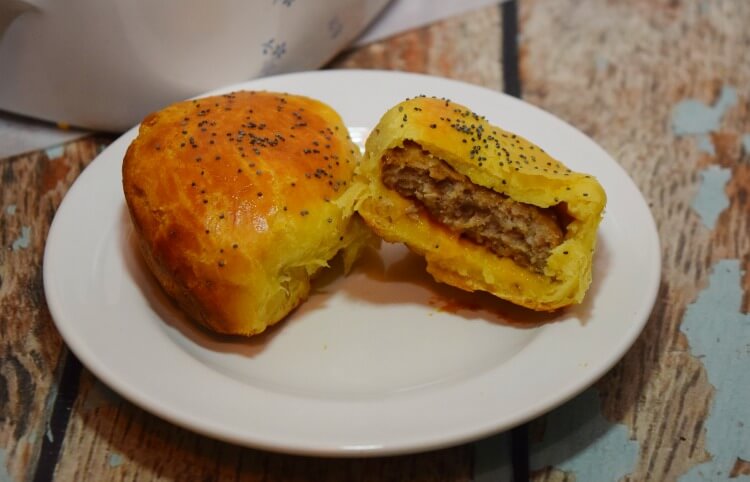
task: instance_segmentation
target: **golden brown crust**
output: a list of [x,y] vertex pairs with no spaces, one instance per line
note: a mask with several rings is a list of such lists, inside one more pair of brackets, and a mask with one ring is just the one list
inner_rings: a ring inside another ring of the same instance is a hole
[[123,162],[123,184],[125,196],[146,261],[163,287],[191,317],[220,333],[255,334],[281,319],[308,295],[310,277],[340,250],[359,244],[367,235],[353,213],[355,195],[351,181],[360,156],[339,116],[331,108],[315,100],[287,94],[245,91],[179,103],[146,117]]
[[[359,212],[375,232],[386,241],[406,243],[412,250],[425,256],[428,270],[436,279],[468,291],[483,290],[520,305],[537,310],[552,310],[581,301],[591,281],[591,267],[597,229],[606,200],[606,194],[593,176],[574,172],[527,140],[493,125],[467,108],[444,99],[420,97],[399,103],[384,115],[368,139],[360,179],[368,188],[359,205]],[[541,272],[535,272],[506,257],[502,257],[435,222],[424,209],[415,209],[415,204],[382,183],[382,161],[390,149],[400,148],[409,143],[414,143],[473,183],[503,195],[514,201],[545,209],[553,207],[564,211],[564,217],[569,219],[562,242],[552,249]]]

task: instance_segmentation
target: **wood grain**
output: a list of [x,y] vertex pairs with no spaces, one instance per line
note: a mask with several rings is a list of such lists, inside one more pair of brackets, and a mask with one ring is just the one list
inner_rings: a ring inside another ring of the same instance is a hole
[[496,6],[489,6],[438,22],[429,26],[404,33],[389,39],[346,52],[333,61],[329,67],[334,68],[355,68],[393,70],[420,73],[456,79],[501,91],[503,87],[501,50],[502,40],[500,9]]
[[[562,117],[594,138],[624,166],[649,200],[662,239],[663,277],[657,305],[642,336],[622,361],[587,395],[607,422],[626,432],[639,449],[626,481],[674,481],[705,461],[726,459],[709,448],[709,421],[727,414],[715,412],[723,380],[710,373],[707,357],[698,358],[681,328],[687,312],[707,289],[719,259],[738,260],[743,271],[741,313],[750,308],[750,210],[747,193],[750,182],[750,149],[741,148],[742,136],[750,133],[750,62],[744,61],[750,40],[750,3],[736,0],[688,1],[521,0],[521,70],[524,98]],[[222,443],[173,426],[141,410],[110,391],[84,370],[55,473],[56,480],[397,480],[436,481],[471,480],[474,460],[471,445],[408,456],[362,460],[320,459],[273,454]],[[0,352],[0,481],[31,479],[54,401],[63,348],[46,310],[41,285],[42,252],[49,224],[64,192],[105,141],[87,138],[67,145],[61,154],[41,152],[0,161],[2,184],[0,195],[0,327],[3,343]],[[340,55],[329,67],[395,69],[452,77],[498,90],[502,88],[500,13],[496,6],[463,15]],[[711,107],[727,85],[735,89],[738,100],[723,112],[718,127],[704,135],[677,136],[671,126],[676,105],[689,98]],[[705,174],[712,165],[731,173],[722,193],[729,200],[714,226],[707,226],[695,201],[706,186]],[[590,481],[593,470],[567,473],[552,465],[533,473],[534,481]],[[740,455],[704,480],[749,474],[750,464]],[[539,419],[531,428],[532,441],[543,438],[553,417]],[[587,445],[574,454],[587,456]],[[706,318],[718,326],[724,320]]]
[[92,138],[68,144],[58,157],[51,158],[43,151],[1,160],[0,167],[2,186],[0,193],[0,328],[2,343],[0,347],[0,455],[5,465],[0,465],[0,480],[28,480],[33,476],[43,439],[46,435],[49,412],[56,395],[59,361],[64,353],[60,337],[54,327],[47,309],[42,287],[42,259],[48,229],[55,212],[65,192],[98,149],[99,139]]
[[325,459],[284,455],[239,447],[199,436],[163,421],[135,407],[112,392],[86,372],[82,381],[79,401],[74,408],[75,414],[68,431],[63,454],[55,475],[55,480],[144,480],[257,481],[266,480],[293,481],[312,480],[319,481],[360,480],[426,481],[470,480],[470,451],[467,447],[408,456],[361,460],[355,459]]
[[[706,450],[706,419],[711,418],[717,380],[709,381],[702,360],[695,358],[680,326],[687,308],[707,285],[712,268],[720,258],[739,259],[745,272],[743,312],[748,310],[748,263],[750,259],[750,207],[747,200],[748,170],[747,154],[740,147],[740,136],[750,131],[750,63],[747,56],[750,3],[730,0],[709,2],[667,1],[525,0],[521,4],[522,85],[525,99],[560,116],[593,137],[623,165],[649,201],[662,240],[663,276],[657,305],[641,337],[627,355],[598,385],[604,415],[608,420],[625,425],[640,447],[637,463],[626,480],[674,481],[698,464],[716,456]],[[706,152],[697,136],[676,136],[670,125],[676,103],[690,97],[711,107],[725,85],[735,88],[739,100],[726,111],[717,130],[707,134],[716,154]],[[704,225],[693,206],[701,184],[701,170],[712,164],[732,171],[725,192],[730,202],[713,230]],[[552,467],[537,473],[534,481],[572,480]],[[719,470],[724,478],[734,468],[730,465]],[[576,474],[578,480],[587,480],[584,474]]]
[[[470,444],[438,451],[399,457],[343,460],[288,456],[240,447],[216,441],[176,427],[142,411],[109,390],[84,370],[79,397],[73,409],[54,480],[116,480],[159,481],[163,480],[302,481],[376,480],[409,481],[463,481],[472,479],[473,448]],[[501,88],[499,11],[496,6],[463,15],[343,54],[332,62],[331,68],[396,69],[447,76],[497,89]]]

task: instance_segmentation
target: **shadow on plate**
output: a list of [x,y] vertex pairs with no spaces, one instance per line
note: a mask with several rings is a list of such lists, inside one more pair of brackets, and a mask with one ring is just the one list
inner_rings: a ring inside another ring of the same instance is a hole
[[380,251],[368,249],[357,262],[349,274],[345,275],[341,259],[337,256],[331,263],[331,268],[323,271],[313,282],[310,297],[284,319],[260,334],[250,337],[217,334],[188,318],[163,290],[146,265],[139,250],[126,207],[123,203],[121,211],[123,239],[123,253],[130,275],[155,313],[167,324],[198,345],[213,351],[231,353],[252,357],[266,348],[285,325],[297,322],[308,312],[325,309],[334,294],[339,293],[364,303],[376,305],[421,305],[431,313],[447,313],[467,319],[482,319],[490,323],[522,329],[531,329],[559,321],[577,319],[584,325],[592,317],[593,305],[610,265],[610,254],[604,239],[600,238],[594,261],[594,280],[583,303],[579,305],[551,312],[537,312],[514,305],[483,292],[470,293],[435,281],[427,271],[425,260],[403,246],[384,243]]
[[[610,262],[610,257],[605,240],[600,238],[594,261],[593,282],[582,304],[550,312],[539,312],[518,306],[481,291],[469,292],[435,281],[427,271],[425,259],[404,247],[396,245],[387,245],[379,251],[368,250],[357,262],[348,277],[365,276],[368,283],[346,282],[338,283],[337,287],[353,298],[371,303],[388,305],[401,304],[423,305],[437,312],[446,312],[469,319],[482,318],[489,322],[524,329],[534,328],[554,322],[575,319],[585,325],[591,317],[595,300],[606,276]],[[339,264],[334,266],[321,280],[323,289],[343,278],[343,270]],[[427,292],[428,296],[421,295],[418,291]],[[384,258],[383,253],[387,253],[388,263]]]

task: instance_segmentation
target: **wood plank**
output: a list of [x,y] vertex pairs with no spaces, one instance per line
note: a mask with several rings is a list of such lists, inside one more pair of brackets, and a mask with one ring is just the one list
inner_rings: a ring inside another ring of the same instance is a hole
[[330,68],[356,68],[394,70],[427,74],[456,79],[501,91],[503,87],[501,50],[502,38],[500,9],[496,6],[489,6],[441,21],[426,27],[407,32],[381,42],[377,42],[342,54],[331,63]]
[[354,480],[435,481],[451,480],[470,481],[470,462],[471,452],[469,446],[408,456],[367,459],[327,459],[277,454],[240,447],[199,436],[158,419],[125,401],[86,372],[82,380],[80,396],[66,438],[63,454],[55,475],[56,480],[142,480],[165,481],[169,480],[256,481],[264,480],[295,481],[307,480],[324,481]]
[[[460,481],[472,479],[474,446],[468,445],[408,456],[368,459],[322,459],[275,454],[231,445],[200,436],[167,423],[137,408],[109,390],[84,370],[79,397],[74,407],[55,475],[55,480],[133,480],[144,481],[167,480],[235,480],[240,481],[271,480],[331,480]],[[501,88],[499,8],[491,7],[463,15],[343,54],[332,62],[331,68],[395,69],[448,76],[496,89]],[[483,474],[489,476],[508,473],[507,444],[501,435],[480,446],[482,460],[492,459],[494,453],[502,463],[496,463]]]
[[0,480],[31,480],[45,435],[51,406],[55,399],[61,355],[65,353],[59,336],[53,325],[47,309],[42,286],[42,260],[46,237],[53,216],[66,190],[99,148],[101,140],[90,138],[61,147],[0,160],[0,178],[2,182],[0,193],[0,330],[2,341],[0,348]]
[[[748,59],[750,3],[730,0],[699,2],[677,0],[646,2],[578,0],[526,0],[521,3],[521,55],[524,98],[562,117],[594,138],[626,168],[650,203],[662,240],[663,276],[659,299],[645,331],[624,359],[592,390],[537,423],[532,458],[551,467],[537,465],[534,480],[616,480],[623,474],[625,480],[717,480],[745,470],[750,438],[750,391],[747,366],[750,231],[747,189],[750,180],[747,150],[741,147],[743,136],[750,132],[750,63]],[[563,413],[568,413],[579,428],[593,422],[598,431],[558,430]],[[603,466],[606,478],[595,477]],[[548,458],[538,456],[546,445]]]

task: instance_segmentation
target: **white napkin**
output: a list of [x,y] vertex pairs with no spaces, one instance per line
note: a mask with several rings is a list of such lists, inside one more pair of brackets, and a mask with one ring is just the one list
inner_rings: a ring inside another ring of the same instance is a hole
[[57,146],[88,134],[86,131],[74,129],[60,129],[52,124],[7,113],[0,111],[0,159],[30,151]]

